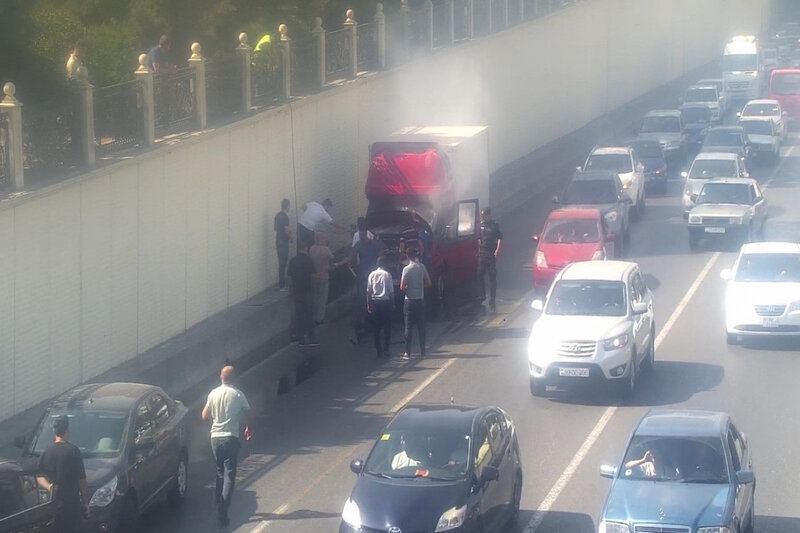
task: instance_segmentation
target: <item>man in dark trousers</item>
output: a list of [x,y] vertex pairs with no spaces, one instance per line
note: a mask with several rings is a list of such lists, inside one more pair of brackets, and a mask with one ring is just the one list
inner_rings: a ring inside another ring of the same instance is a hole
[[60,533],[70,533],[79,531],[84,518],[89,518],[89,502],[85,471],[82,453],[78,447],[69,442],[69,421],[66,415],[61,415],[53,419],[53,429],[55,440],[40,457],[39,464],[40,472],[45,475],[52,484],[50,489],[53,495],[54,501],[58,503],[56,516],[53,531]]
[[411,356],[411,349],[414,325],[418,330],[419,336],[420,356],[425,358],[426,350],[425,297],[425,290],[431,286],[431,280],[425,266],[419,262],[419,250],[413,247],[407,250],[409,264],[403,268],[400,284],[400,290],[405,292],[404,309],[404,319],[405,351],[401,357],[408,360]]
[[378,257],[382,251],[383,245],[379,239],[369,239],[366,220],[358,219],[358,231],[359,239],[352,248],[350,262],[356,276],[353,289],[353,299],[355,318],[355,330],[350,339],[353,344],[357,344],[365,328],[365,318],[367,307],[366,291],[367,287],[367,279],[376,266]]
[[275,243],[279,264],[279,290],[283,292],[287,291],[286,282],[286,270],[288,262],[289,246],[293,238],[289,217],[290,202],[289,199],[283,199],[281,203],[281,210],[274,216],[274,228],[276,239]]
[[482,295],[481,301],[486,300],[486,295],[485,278],[488,272],[489,280],[489,308],[492,313],[496,310],[496,260],[501,251],[503,236],[500,230],[498,223],[493,220],[491,215],[491,211],[489,207],[482,209],[481,216],[481,221],[479,247],[478,275],[480,280]]
[[[388,261],[385,255],[381,254],[377,261],[377,268],[370,273],[367,284],[367,291],[368,311],[372,317],[375,348],[378,357],[389,357],[389,349],[391,338],[392,317],[394,309],[394,294],[393,279],[390,273],[386,270]],[[383,333],[383,343],[381,343],[381,333]]]
[[313,301],[312,278],[314,270],[313,262],[308,253],[310,244],[302,238],[298,238],[298,253],[289,261],[288,274],[292,283],[291,293],[294,300],[295,314],[296,336],[301,346],[306,345],[306,334],[309,346],[319,346],[316,336],[313,315]]

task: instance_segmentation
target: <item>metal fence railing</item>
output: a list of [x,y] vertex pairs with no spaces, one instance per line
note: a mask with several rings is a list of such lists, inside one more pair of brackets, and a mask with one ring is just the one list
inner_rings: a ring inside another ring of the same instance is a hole
[[491,8],[492,0],[473,0],[473,37],[481,37],[489,35],[491,32]]
[[448,2],[438,2],[434,4],[433,13],[433,46],[437,49],[450,45],[450,8]]
[[506,0],[487,0],[489,1],[491,17],[491,25],[490,32],[494,33],[495,32],[501,31],[507,27],[506,20]]
[[9,138],[8,125],[9,127],[7,116],[5,113],[0,112],[0,188],[4,188],[10,184],[11,174],[10,170],[9,149],[8,136]]
[[454,41],[462,41],[470,38],[470,4],[469,0],[453,0],[454,20]]
[[319,87],[319,76],[318,72],[319,58],[319,49],[316,38],[312,36],[307,36],[292,41],[291,48],[291,64],[292,68],[291,75],[292,96],[298,96],[315,92]]
[[66,88],[57,98],[26,107],[22,117],[24,171],[26,179],[47,178],[59,173],[76,167],[80,164],[82,152],[80,138],[82,129],[78,115],[80,104],[79,96]]
[[207,116],[209,121],[215,121],[242,112],[242,84],[241,59],[235,55],[231,55],[212,59],[206,62],[206,88]]
[[357,56],[358,72],[377,70],[378,66],[378,28],[376,22],[370,22],[357,25]]
[[350,57],[351,40],[351,33],[349,29],[343,28],[337,30],[326,32],[326,81],[329,83],[336,80],[342,79],[347,77],[347,68]]
[[260,51],[253,53],[251,63],[251,102],[254,107],[269,107],[280,101],[282,93],[283,63],[278,45],[270,45]]
[[188,130],[191,126],[195,115],[194,104],[194,69],[190,67],[183,67],[169,73],[155,75],[153,86],[154,94],[155,132],[157,137]]
[[95,148],[98,155],[102,157],[139,145],[143,137],[143,127],[141,107],[142,103],[141,91],[143,87],[138,79],[115,85],[101,88],[94,91],[94,114]]

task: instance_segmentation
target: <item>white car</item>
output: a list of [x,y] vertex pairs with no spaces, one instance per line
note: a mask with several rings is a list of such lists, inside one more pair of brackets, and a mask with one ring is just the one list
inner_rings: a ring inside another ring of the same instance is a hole
[[680,103],[700,103],[705,105],[710,109],[712,122],[719,123],[723,116],[720,104],[720,99],[716,85],[699,85],[688,86]]
[[800,244],[783,242],[760,242],[747,244],[742,247],[733,268],[723,270],[720,275],[727,283],[725,302],[725,318],[728,344],[739,344],[748,336],[781,336],[800,335]]
[[780,134],[777,130],[775,124],[770,117],[746,117],[739,120],[738,125],[743,127],[751,145],[752,152],[752,156],[760,158],[767,158],[772,161],[777,161],[780,157],[780,151],[781,139]]
[[788,114],[783,110],[779,101],[772,99],[749,100],[740,113],[737,113],[737,116],[742,118],[749,117],[768,117],[772,119],[780,136],[781,140],[784,140],[787,134],[786,122],[784,117]]
[[706,78],[698,81],[695,85],[714,85],[717,89],[719,100],[720,111],[723,116],[727,113],[728,109],[728,102],[727,95],[724,89],[724,81],[720,78]]
[[645,191],[645,168],[632,148],[628,146],[621,146],[617,147],[595,147],[588,157],[582,170],[587,171],[603,170],[616,172],[619,176],[623,186],[623,193],[629,198],[636,213],[640,214],[644,209],[646,200]]
[[600,381],[621,387],[626,397],[634,392],[640,372],[653,367],[655,330],[653,315],[653,298],[636,263],[619,261],[588,261],[570,264],[557,275],[548,293],[546,301],[534,300],[530,306],[541,314],[532,327],[527,346],[531,395],[538,396],[545,394],[548,386],[582,385]]
[[685,217],[695,207],[697,198],[704,184],[709,180],[715,178],[730,178],[749,177],[737,154],[726,152],[705,152],[697,155],[688,172],[682,172],[681,176],[686,178],[683,194],[682,203]]

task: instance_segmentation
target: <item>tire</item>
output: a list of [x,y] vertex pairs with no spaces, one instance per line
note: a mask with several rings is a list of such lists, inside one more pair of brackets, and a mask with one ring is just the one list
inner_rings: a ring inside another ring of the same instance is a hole
[[643,370],[652,371],[654,367],[655,355],[655,327],[654,324],[651,328],[649,345],[647,354],[642,362],[641,366]]
[[728,345],[738,345],[742,344],[739,335],[730,333],[726,333],[726,341]]
[[546,385],[540,381],[535,379],[531,377],[529,380],[529,386],[531,395],[535,397],[541,397],[545,395],[546,391]]
[[634,346],[634,350],[631,359],[629,376],[622,385],[622,395],[623,399],[630,400],[634,395],[638,383],[637,360],[637,352]]
[[180,507],[184,503],[188,486],[188,462],[186,454],[182,453],[176,467],[175,477],[175,481],[173,485],[169,490],[167,494],[167,500],[169,505],[174,508]]
[[123,503],[120,512],[116,530],[115,528],[116,533],[133,533],[137,531],[137,526],[136,524],[138,516],[137,505],[135,497],[129,494]]
[[441,273],[436,276],[433,285],[433,290],[431,303],[432,317],[435,318],[444,318],[448,315],[449,297],[449,288],[445,272]]

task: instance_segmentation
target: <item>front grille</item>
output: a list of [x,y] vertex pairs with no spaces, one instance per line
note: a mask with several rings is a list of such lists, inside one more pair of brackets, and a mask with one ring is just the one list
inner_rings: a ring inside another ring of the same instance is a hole
[[785,310],[786,306],[784,305],[755,305],[754,308],[756,313],[760,316],[774,317],[778,316],[782,316]]
[[685,526],[657,525],[637,525],[634,526],[634,533],[689,533],[692,528]]
[[593,355],[596,349],[596,342],[584,341],[573,341],[569,342],[561,342],[558,348],[557,355],[565,357],[588,357]]
[[709,225],[727,225],[731,219],[729,217],[702,217],[702,223]]

